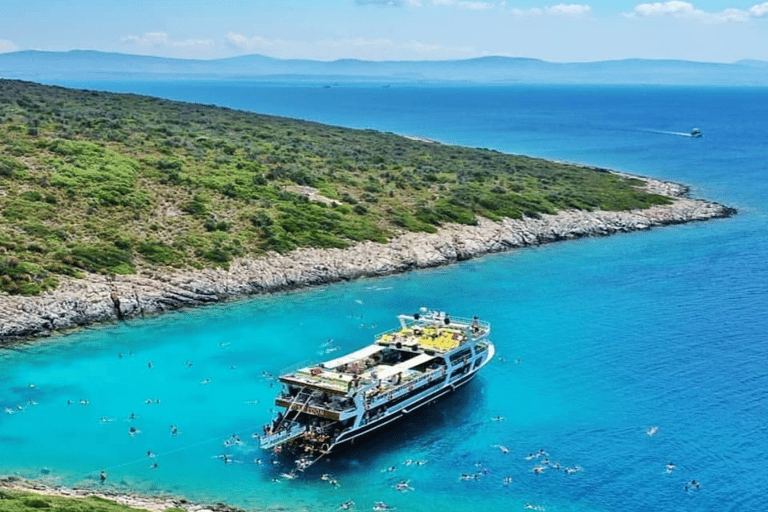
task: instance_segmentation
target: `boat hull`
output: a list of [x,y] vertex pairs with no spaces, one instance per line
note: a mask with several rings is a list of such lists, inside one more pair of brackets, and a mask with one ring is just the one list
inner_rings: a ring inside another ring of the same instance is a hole
[[419,399],[372,422],[360,427],[346,430],[339,435],[335,443],[328,448],[329,453],[340,449],[382,428],[400,421],[421,407],[428,405],[452,393],[472,380],[477,374],[493,357],[495,352],[494,346],[490,344],[487,356],[480,366],[453,381],[437,388],[431,393]]

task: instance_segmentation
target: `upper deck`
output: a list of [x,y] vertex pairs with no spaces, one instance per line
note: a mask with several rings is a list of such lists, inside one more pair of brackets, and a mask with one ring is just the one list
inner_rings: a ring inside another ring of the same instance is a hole
[[415,315],[411,317],[404,315],[397,316],[400,322],[400,328],[380,334],[376,339],[376,343],[384,346],[407,347],[412,350],[424,351],[442,354],[449,352],[468,341],[476,341],[487,337],[490,332],[490,324],[480,320],[476,317],[472,319],[453,318],[441,312],[430,312],[424,315]]
[[346,395],[362,387],[376,385],[385,389],[419,377],[435,364],[434,360],[470,341],[476,341],[486,338],[490,331],[490,324],[476,319],[451,318],[444,313],[429,312],[412,316],[399,315],[400,328],[380,334],[376,338],[375,343],[341,357],[281,375],[280,380],[286,384],[309,388],[333,395]]

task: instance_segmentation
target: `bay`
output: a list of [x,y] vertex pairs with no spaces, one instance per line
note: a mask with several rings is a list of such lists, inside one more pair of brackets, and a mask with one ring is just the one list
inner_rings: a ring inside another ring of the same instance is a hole
[[[224,501],[248,508],[286,508],[290,510],[333,510],[350,498],[364,511],[380,499],[401,510],[524,510],[527,503],[550,511],[755,510],[765,509],[768,472],[760,460],[768,450],[768,376],[765,334],[768,330],[768,286],[765,157],[768,152],[768,89],[720,88],[417,85],[212,82],[69,82],[62,85],[141,93],[356,127],[389,131],[441,141],[599,166],[691,184],[693,194],[739,208],[737,217],[598,239],[587,239],[494,255],[441,268],[244,300],[87,330],[0,353],[0,407],[14,413],[0,415],[0,471],[62,484],[98,486],[98,471],[107,470],[109,487],[151,493],[173,493],[197,500]],[[287,482],[250,435],[269,419],[275,388],[270,376],[299,361],[324,358],[323,344],[330,340],[344,352],[368,343],[377,332],[393,327],[396,313],[412,312],[423,305],[465,316],[477,314],[492,323],[499,356],[471,385],[436,407],[352,451],[323,462],[301,478]],[[538,474],[531,470],[543,458],[527,458],[541,449],[561,465]],[[393,485],[407,479],[414,491],[399,494]],[[336,489],[319,477],[331,472],[341,484]],[[704,132],[702,140],[683,136],[695,126]],[[460,481],[461,473],[484,472],[478,480]],[[231,453],[235,463],[223,464],[220,454]],[[233,433],[244,442],[227,448]],[[424,466],[404,464],[408,460],[427,460]],[[693,478],[702,488],[684,489]],[[130,425],[142,432],[129,436]]]

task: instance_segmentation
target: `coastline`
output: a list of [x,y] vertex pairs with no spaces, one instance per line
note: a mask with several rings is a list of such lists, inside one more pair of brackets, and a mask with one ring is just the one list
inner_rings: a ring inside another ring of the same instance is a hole
[[242,512],[242,510],[222,503],[210,504],[191,503],[185,499],[176,497],[148,496],[112,489],[107,486],[101,489],[56,487],[43,483],[12,476],[0,476],[0,489],[50,496],[66,498],[87,498],[94,497],[106,499],[138,510],[146,510],[150,512],[163,512],[168,509],[180,509],[190,512]]
[[373,277],[444,265],[496,252],[591,236],[602,236],[650,229],[654,227],[728,217],[736,213],[734,209],[712,202],[688,197],[688,186],[645,177],[622,174],[644,180],[648,191],[673,198],[673,204],[628,211],[591,211],[569,210],[537,218],[505,219],[498,222],[480,218],[477,226],[446,224],[435,233],[409,232],[399,235],[387,243],[363,242],[345,249],[299,249],[285,255],[273,253],[257,258],[243,258],[232,261],[229,269],[147,271],[132,275],[114,275],[87,274],[83,279],[65,278],[56,290],[36,296],[0,295],[0,346],[96,323],[120,321],[203,304],[366,277]]

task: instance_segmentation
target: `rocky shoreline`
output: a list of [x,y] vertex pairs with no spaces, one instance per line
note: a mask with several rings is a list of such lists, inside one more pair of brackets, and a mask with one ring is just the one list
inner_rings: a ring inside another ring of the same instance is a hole
[[44,495],[68,498],[80,498],[97,497],[107,499],[132,508],[154,512],[163,512],[168,509],[180,509],[190,512],[243,512],[242,510],[222,503],[210,504],[208,505],[190,502],[185,499],[175,497],[147,496],[119,491],[108,487],[100,489],[56,487],[40,482],[33,481],[11,476],[0,477],[0,489],[4,489]]
[[445,225],[435,233],[403,233],[386,244],[364,242],[345,249],[300,249],[286,255],[270,254],[259,258],[234,260],[228,270],[145,272],[140,274],[112,276],[89,274],[83,279],[63,279],[57,290],[33,297],[0,295],[0,345],[100,322],[112,322],[251,295],[282,291],[315,285],[390,274],[443,265],[492,253],[564,240],[644,230],[654,227],[727,217],[737,213],[734,209],[716,203],[688,198],[688,188],[682,185],[642,177],[649,191],[674,198],[673,204],[632,211],[566,211],[553,215],[542,215],[538,218],[506,219],[496,222],[481,218],[477,226]]

